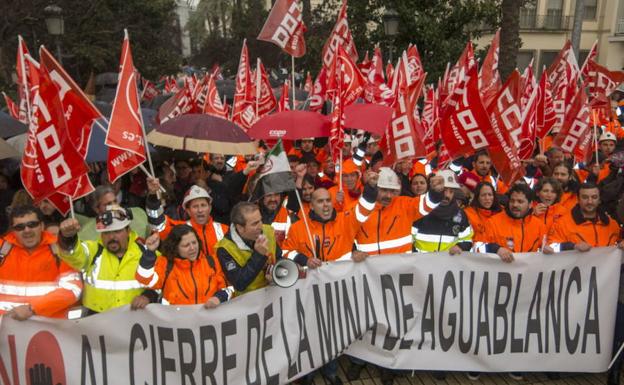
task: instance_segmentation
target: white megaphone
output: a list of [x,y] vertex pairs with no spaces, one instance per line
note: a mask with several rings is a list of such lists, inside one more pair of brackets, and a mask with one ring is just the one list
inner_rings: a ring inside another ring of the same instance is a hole
[[273,265],[270,273],[273,279],[273,283],[280,287],[285,288],[293,286],[297,282],[299,278],[305,278],[305,271],[299,267],[297,263],[289,259],[281,259]]

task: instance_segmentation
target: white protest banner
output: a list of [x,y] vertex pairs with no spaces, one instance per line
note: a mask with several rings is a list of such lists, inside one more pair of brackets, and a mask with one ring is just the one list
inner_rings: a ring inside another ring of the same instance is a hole
[[453,257],[446,253],[412,254],[372,257],[361,263],[339,262],[325,265],[289,289],[270,287],[247,294],[210,310],[197,306],[171,306],[151,305],[143,311],[130,311],[128,307],[78,320],[66,321],[38,318],[20,322],[5,317],[0,325],[0,383],[5,385],[36,384],[40,378],[51,378],[52,384],[280,384],[289,382],[343,353],[350,354],[383,366],[402,369],[482,371],[553,371],[598,372],[606,370],[611,355],[621,256],[621,251],[614,248],[596,248],[586,253],[568,252],[554,255],[516,254],[514,263],[504,264],[494,255],[464,253]]

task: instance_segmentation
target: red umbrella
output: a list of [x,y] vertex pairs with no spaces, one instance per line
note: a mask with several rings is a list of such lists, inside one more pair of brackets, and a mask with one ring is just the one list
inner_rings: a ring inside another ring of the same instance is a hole
[[316,112],[296,110],[290,110],[268,115],[263,117],[252,126],[248,132],[249,136],[256,139],[261,139],[268,140],[281,138],[291,140],[314,137],[328,137],[330,134],[330,129],[331,123],[329,117]]
[[345,108],[345,127],[364,130],[374,134],[383,135],[392,118],[393,110],[391,107],[375,104],[351,104]]

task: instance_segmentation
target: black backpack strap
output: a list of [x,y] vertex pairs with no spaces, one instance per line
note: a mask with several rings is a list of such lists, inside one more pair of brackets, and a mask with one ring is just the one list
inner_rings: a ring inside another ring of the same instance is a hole
[[93,266],[98,258],[100,257],[103,252],[104,248],[101,244],[98,243],[98,248],[94,257],[92,260],[90,265]]

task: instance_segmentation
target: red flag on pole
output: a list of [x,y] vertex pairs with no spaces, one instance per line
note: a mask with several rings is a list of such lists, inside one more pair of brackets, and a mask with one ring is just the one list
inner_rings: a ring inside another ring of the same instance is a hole
[[425,92],[423,112],[422,115],[422,124],[424,133],[423,140],[427,157],[432,156],[436,150],[436,144],[440,138],[439,121],[439,109],[436,91],[433,86],[428,86]]
[[321,67],[321,69],[315,80],[312,92],[308,95],[309,103],[309,110],[312,111],[319,112],[322,108],[326,100],[327,96],[327,73],[324,67]]
[[323,65],[328,71],[334,61],[334,56],[336,53],[339,46],[342,46],[354,63],[358,58],[358,54],[355,45],[349,26],[347,16],[347,0],[343,0],[343,2],[335,25],[328,39],[323,48],[322,53]]
[[260,87],[259,92],[256,90],[257,82],[253,82],[254,88],[253,95],[259,95],[259,100],[257,100],[258,111],[256,113],[258,118],[266,115],[272,111],[277,107],[277,101],[274,94],[266,71],[264,66],[260,60],[258,60],[258,64],[256,70],[256,77],[259,77],[259,83]]
[[393,92],[387,85],[384,79],[382,58],[380,48],[376,47],[372,58],[370,71],[368,72],[367,81],[365,88],[364,99],[369,103],[374,103],[388,106],[393,104]]
[[594,61],[595,63],[598,54],[597,49],[598,40],[596,40],[592,46],[581,68],[581,75],[583,79],[587,79],[589,76],[589,71],[590,73],[588,66],[590,61]]
[[536,109],[536,138],[543,139],[550,132],[557,119],[554,108],[554,103],[552,91],[548,78],[544,71],[539,83],[539,93],[540,97],[537,102]]
[[158,112],[158,118],[159,124],[162,124],[168,120],[188,113],[192,113],[194,109],[194,105],[191,93],[187,86],[185,86],[178,91],[160,106]]
[[596,98],[601,94],[607,97],[624,81],[624,71],[610,71],[605,67],[600,65],[593,60],[589,60],[587,65],[588,71],[587,81],[591,98]]
[[11,98],[4,92],[2,92],[3,97],[4,97],[7,108],[9,112],[9,115],[15,119],[19,120],[19,108]]
[[578,161],[588,161],[588,155],[591,154],[591,142],[590,111],[587,96],[583,88],[579,88],[565,117],[565,121],[561,130],[553,141],[553,145],[568,153],[573,154]]
[[[46,68],[42,65],[39,72],[39,87],[33,99],[33,111],[26,143],[22,159],[21,176],[23,185],[36,202],[49,197],[56,192],[71,196],[76,190],[76,180],[87,174],[88,169],[82,157],[73,145],[68,133],[62,105],[59,96],[59,90],[52,81]],[[56,207],[65,215],[69,209],[68,205],[65,211],[63,207]]]
[[491,144],[488,150],[493,164],[503,181],[509,185],[524,175],[524,167],[522,166],[518,152],[521,144],[520,134],[522,122],[520,106],[520,75],[516,69],[510,76],[493,100],[488,110],[492,131],[486,135]]
[[534,90],[537,85],[533,70],[533,58],[522,74],[521,81],[521,101],[520,105],[522,111],[527,104],[530,97]]
[[473,42],[469,41],[457,62],[450,71],[447,77],[445,73],[446,81],[443,83],[444,87],[445,95],[440,96],[450,95],[452,94],[456,86],[464,79],[465,75],[476,63],[474,56],[474,52],[472,43]]
[[246,40],[243,43],[236,79],[236,86],[232,110],[232,121],[236,123],[245,129],[249,129],[256,119],[255,108],[253,101],[254,100],[252,80],[247,47]]
[[478,87],[478,74],[476,65],[473,65],[463,76],[463,78],[455,88],[453,93],[449,96],[446,104],[441,111],[441,119],[442,135],[443,141],[449,153],[452,158],[471,154],[481,149],[487,148],[490,144],[486,138],[486,133],[491,132],[489,117],[481,100]]
[[339,46],[335,56],[335,62],[330,69],[328,76],[328,88],[327,92],[331,94],[337,92],[341,92],[341,102],[345,107],[356,101],[359,96],[363,93],[366,81],[355,63],[341,45]]
[[501,79],[498,71],[500,32],[500,28],[494,36],[487,54],[482,64],[479,74],[479,84],[482,94],[482,99],[485,106],[489,106],[492,101],[496,96],[501,87]]
[[296,57],[301,57],[305,55],[306,49],[304,34],[306,28],[302,18],[302,12],[300,4],[294,0],[277,0],[274,5],[257,39],[274,43],[291,56]]
[[391,86],[393,84],[394,72],[394,67],[392,63],[390,62],[388,62],[385,69],[386,78],[386,82],[388,86]]
[[313,91],[314,87],[314,84],[310,73],[308,70],[304,86],[304,91],[308,93],[309,94]]
[[219,96],[215,81],[215,77],[212,75],[205,75],[209,77],[207,88],[207,93],[203,107],[202,112],[206,114],[213,115],[227,120],[229,115],[227,106],[223,105]]
[[290,110],[289,93],[289,82],[287,79],[283,84],[280,97],[277,107],[277,111],[280,112]]
[[146,159],[146,147],[143,124],[138,94],[135,69],[133,63],[128,35],[126,30],[122,48],[119,78],[117,89],[105,142],[108,147],[108,162],[107,166],[109,179],[113,183],[121,176],[142,164]]

